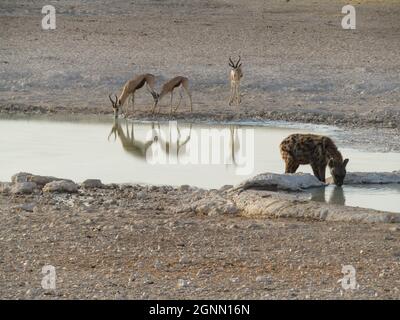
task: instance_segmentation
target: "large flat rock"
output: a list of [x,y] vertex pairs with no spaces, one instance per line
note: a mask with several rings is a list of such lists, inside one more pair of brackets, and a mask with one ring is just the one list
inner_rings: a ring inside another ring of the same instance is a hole
[[270,192],[250,190],[233,195],[233,200],[239,210],[240,215],[251,217],[278,217],[302,219],[310,219],[324,221],[344,221],[351,222],[374,223],[380,222],[387,223],[400,223],[400,213],[393,213],[355,207],[326,204],[307,200],[297,200],[289,198],[285,198]]
[[235,187],[235,190],[243,190],[252,189],[273,191],[277,191],[281,190],[286,191],[300,191],[308,188],[317,187],[322,187],[326,185],[320,181],[313,175],[304,173],[286,174],[266,173],[262,173],[241,183]]

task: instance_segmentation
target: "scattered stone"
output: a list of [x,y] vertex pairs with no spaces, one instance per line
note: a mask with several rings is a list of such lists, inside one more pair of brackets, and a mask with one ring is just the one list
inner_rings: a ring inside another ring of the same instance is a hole
[[103,202],[105,203],[103,204],[108,205],[116,205],[117,203],[118,202],[114,199],[109,199]]
[[233,283],[238,283],[239,282],[239,278],[237,277],[233,277],[229,280]]
[[154,284],[154,281],[148,278],[146,278],[145,280],[144,278],[143,284],[149,285]]
[[247,228],[248,229],[252,230],[256,230],[263,229],[263,225],[258,223],[252,223],[248,225]]
[[36,203],[27,203],[23,204],[17,207],[25,211],[29,212],[33,212],[36,205]]
[[229,190],[233,188],[233,185],[226,185],[222,186],[219,190],[219,192],[224,192]]
[[78,192],[78,185],[71,181],[65,180],[61,180],[59,181],[54,181],[49,183],[44,186],[43,191],[44,192],[49,192],[68,193],[74,193]]
[[14,174],[11,178],[11,182],[13,183],[26,182],[28,181],[28,177],[33,175],[31,173],[21,172],[20,173]]
[[17,182],[11,186],[11,193],[14,194],[29,194],[33,193],[36,188],[37,190],[37,186],[36,183],[32,182]]
[[81,185],[82,187],[86,189],[95,188],[103,188],[104,186],[104,184],[100,181],[102,180],[96,179],[88,179],[84,181],[83,181]]
[[212,216],[228,214],[232,215],[238,213],[238,209],[233,201],[222,197],[217,194],[212,195],[196,201],[182,208],[177,209],[178,212],[186,212],[184,211],[194,212],[197,214]]
[[185,255],[181,257],[179,261],[180,264],[190,264],[191,261],[188,256]]
[[42,188],[43,187],[47,184],[54,181],[66,180],[67,181],[73,181],[66,179],[62,179],[50,176],[44,176],[34,175],[30,175],[32,176],[28,176],[28,181],[35,182],[38,186]]
[[263,276],[257,276],[256,278],[256,282],[262,283],[265,284],[271,284],[272,282],[272,280],[270,276],[266,275],[261,275]]
[[158,190],[160,188],[158,186],[152,185],[148,187],[148,191],[153,192]]
[[24,172],[20,172],[12,176],[11,179],[12,183],[25,182],[33,182],[35,183],[41,188],[47,184],[54,181],[61,181],[59,180],[72,181],[68,179],[63,179],[50,176],[42,176]]
[[181,185],[178,190],[180,191],[184,191],[185,192],[190,190],[190,186],[188,185]]
[[0,193],[4,193],[6,194],[10,193],[12,186],[12,184],[7,182],[0,182]]
[[141,191],[140,191],[136,193],[136,198],[139,199],[145,199],[147,196],[147,192]]
[[201,269],[196,273],[196,277],[207,277],[212,273],[209,270]]

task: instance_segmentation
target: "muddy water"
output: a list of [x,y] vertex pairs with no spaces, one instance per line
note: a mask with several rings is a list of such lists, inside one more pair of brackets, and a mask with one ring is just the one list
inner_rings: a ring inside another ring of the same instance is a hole
[[[258,173],[267,172],[283,173],[284,164],[280,157],[278,147],[281,140],[291,133],[305,132],[329,135],[333,137],[340,136],[336,128],[320,126],[283,125],[278,123],[269,123],[262,126],[246,125],[206,125],[178,123],[174,122],[166,123],[134,123],[121,120],[116,124],[108,118],[97,120],[77,119],[60,121],[37,119],[0,119],[0,181],[9,181],[11,175],[22,170],[43,175],[50,175],[69,178],[79,182],[89,178],[101,178],[103,182],[164,184],[177,185],[186,184],[209,188],[217,188],[226,184],[236,184]],[[400,169],[400,153],[378,153],[354,149],[350,146],[339,143],[340,149],[345,157],[350,159],[348,171],[391,171]],[[396,209],[386,205],[399,200],[398,188],[351,188],[346,186],[343,190],[345,201],[339,199],[336,203],[369,207]],[[309,166],[301,166],[298,171],[311,173]],[[326,201],[330,201],[330,186],[326,191]]]

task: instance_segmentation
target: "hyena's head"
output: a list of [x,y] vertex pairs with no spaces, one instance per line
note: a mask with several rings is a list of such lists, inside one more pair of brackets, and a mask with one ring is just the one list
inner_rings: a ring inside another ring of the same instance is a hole
[[329,169],[330,167],[330,172],[334,182],[336,186],[342,186],[346,175],[346,167],[348,163],[349,159],[345,159],[344,161],[338,160],[331,158],[328,163]]

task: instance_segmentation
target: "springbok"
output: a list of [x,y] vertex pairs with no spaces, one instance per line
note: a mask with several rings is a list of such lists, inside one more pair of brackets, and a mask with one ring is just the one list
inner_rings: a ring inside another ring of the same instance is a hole
[[[170,95],[170,114],[171,114],[177,110],[180,105],[180,103],[182,99],[182,91],[180,91],[180,99],[177,106],[174,109],[172,105],[173,99],[173,92],[175,88],[181,87],[181,90],[184,90],[188,96],[190,101],[190,110],[192,113],[192,99],[191,94],[189,90],[189,82],[188,78],[181,76],[177,76],[168,81],[163,85],[160,93],[155,101],[153,108],[152,113],[154,113],[157,106],[157,105],[163,97],[169,93]],[[160,107],[159,107],[159,113],[160,111]]]
[[231,92],[230,96],[229,105],[232,105],[233,101],[236,100],[238,106],[241,102],[240,91],[240,81],[243,76],[243,73],[241,67],[242,63],[240,63],[241,59],[240,55],[239,57],[238,62],[234,63],[230,56],[229,61],[229,66],[232,68],[230,72],[230,76]]
[[[151,74],[142,74],[126,82],[121,93],[119,97],[115,96],[115,101],[109,96],[110,101],[111,101],[114,112],[114,117],[117,118],[118,116],[119,110],[124,104],[127,98],[131,95],[132,107],[132,114],[134,111],[134,95],[136,91],[141,88],[146,84],[146,88],[151,94],[154,100],[155,105],[156,104],[157,98],[157,94],[154,89],[155,80],[155,76]],[[124,113],[127,114],[127,112]]]

